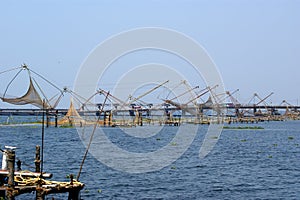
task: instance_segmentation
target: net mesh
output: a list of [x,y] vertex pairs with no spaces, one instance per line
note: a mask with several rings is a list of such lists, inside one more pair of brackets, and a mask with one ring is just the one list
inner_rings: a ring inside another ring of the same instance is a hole
[[[6,98],[5,96],[1,97],[0,97],[2,101],[8,103],[12,104],[19,105],[31,104],[38,107],[42,109],[43,107],[46,108],[50,108],[50,104],[49,106],[47,103],[43,103],[43,101],[40,96],[33,84],[31,77],[29,87],[27,91],[24,95],[20,97],[16,97]],[[42,105],[44,104],[44,106]]]
[[77,111],[74,106],[73,101],[71,101],[70,106],[66,114],[63,118],[58,121],[58,124],[61,125],[79,125],[83,123],[84,123],[84,121]]

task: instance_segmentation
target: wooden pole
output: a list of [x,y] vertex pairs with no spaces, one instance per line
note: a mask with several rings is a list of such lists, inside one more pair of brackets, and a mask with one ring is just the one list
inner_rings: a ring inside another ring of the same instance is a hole
[[45,198],[44,192],[42,188],[41,189],[41,185],[38,185],[36,189],[36,200],[44,200]]
[[99,122],[101,113],[103,112],[104,106],[107,100],[109,93],[110,92],[108,92],[104,100],[103,106],[102,107],[100,111],[99,110],[99,115],[97,120],[95,124],[94,125],[92,133],[87,147],[81,163],[80,167],[77,177],[77,179],[75,180],[79,181],[79,179],[83,166],[84,163],[86,158],[91,144],[93,139],[93,137],[95,133],[97,126]]
[[13,150],[8,150],[6,151],[7,157],[7,165],[9,173],[8,178],[8,182],[7,197],[8,200],[14,200],[14,176],[15,160],[15,151]]
[[112,126],[112,111],[110,111],[109,114],[109,126]]
[[143,126],[143,117],[141,112],[139,112],[139,121],[140,121],[139,125],[142,126]]
[[[106,124],[106,111],[104,111],[103,114],[103,125],[105,128]],[[100,114],[101,116],[101,113]]]
[[44,136],[45,128],[44,124],[45,118],[44,120],[45,116],[45,110],[44,106],[45,104],[45,100],[43,100],[43,104],[42,117],[42,138],[41,153],[41,158],[40,173],[41,171],[40,177],[42,177],[43,169],[44,153]]
[[[44,122],[45,115],[44,104],[44,100],[43,102],[42,119],[42,136],[41,157],[40,156],[40,146],[36,146],[36,158],[35,162],[36,166],[36,171],[39,172],[40,172],[40,178],[42,178],[43,168],[43,161],[44,141],[44,133],[45,129]],[[42,187],[40,180],[36,186],[36,200],[43,200],[45,199],[45,195],[43,190]]]
[[48,129],[50,122],[49,111],[50,110],[46,109],[46,126]]
[[[80,196],[79,194],[80,190],[73,188],[72,189],[69,193],[68,198],[68,200],[78,200],[80,199],[79,195]],[[73,174],[70,174],[70,185],[73,185],[74,178]]]
[[55,127],[58,127],[58,110],[56,110],[55,115]]
[[41,162],[40,157],[40,147],[38,144],[36,147],[36,152],[35,159],[34,164],[35,162],[35,172],[41,172],[40,166]]
[[72,189],[69,193],[68,198],[68,200],[79,200],[80,198],[80,190],[76,189]]

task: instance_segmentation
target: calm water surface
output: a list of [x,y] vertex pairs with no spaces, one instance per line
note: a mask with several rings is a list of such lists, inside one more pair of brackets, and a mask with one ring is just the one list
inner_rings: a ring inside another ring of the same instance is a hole
[[[208,127],[204,125],[199,126],[197,135],[191,146],[176,162],[159,171],[140,174],[131,174],[114,170],[104,165],[89,154],[84,165],[80,180],[86,184],[81,193],[81,199],[300,199],[300,121],[286,121],[284,122],[265,122],[257,124],[240,124],[231,126],[262,126],[264,130],[223,130],[221,137],[212,152],[205,159],[199,159],[198,155],[200,146]],[[66,177],[69,173],[77,174],[85,149],[79,138],[77,131],[73,128],[56,128],[52,127],[45,130],[44,171],[54,173],[53,180],[68,181]],[[6,145],[17,146],[16,156],[23,161],[23,169],[32,169],[28,166],[34,166],[35,146],[41,144],[41,127],[37,125],[31,126],[0,126],[1,149]],[[152,151],[163,146],[168,143],[176,131],[177,127],[164,127],[161,132],[147,139],[138,140],[125,134],[118,128],[106,128],[104,133],[116,144],[131,151],[141,152]],[[47,195],[47,199],[67,199],[67,194]],[[17,199],[35,199],[35,194],[20,195]],[[152,126],[143,126],[143,132],[151,131]],[[7,119],[1,118],[2,122]]]

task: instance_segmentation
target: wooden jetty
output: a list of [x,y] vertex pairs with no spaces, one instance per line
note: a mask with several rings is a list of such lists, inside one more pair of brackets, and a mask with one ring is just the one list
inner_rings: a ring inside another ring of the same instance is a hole
[[[36,160],[35,158],[36,172],[24,171],[15,171],[15,153],[14,149],[9,149],[4,151],[5,156],[7,164],[6,169],[0,171],[0,198],[11,200],[14,200],[16,196],[22,195],[22,194],[35,192],[36,196],[36,200],[44,200],[46,195],[58,193],[69,193],[68,200],[78,200],[80,199],[79,195],[80,191],[84,186],[84,184],[74,179],[73,175],[70,175],[70,181],[66,182],[62,182],[49,180],[45,180],[52,177],[52,174],[46,173],[41,172],[40,162],[41,164],[40,155],[40,148],[38,145],[36,148]],[[16,164],[19,165],[19,163]],[[20,166],[17,167],[20,168]]]

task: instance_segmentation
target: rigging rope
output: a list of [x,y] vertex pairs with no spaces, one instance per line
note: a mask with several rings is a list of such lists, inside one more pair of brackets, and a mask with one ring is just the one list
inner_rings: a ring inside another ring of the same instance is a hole
[[24,68],[20,69],[17,73],[9,83],[7,86],[3,95],[3,99],[4,98],[8,89],[11,84],[21,72],[23,69]]
[[[43,91],[39,85],[33,77],[32,78],[34,82],[35,83],[42,94],[44,98],[45,101],[46,99],[46,101],[48,105],[47,108],[49,105],[51,109],[52,107],[48,99]],[[44,104],[45,102],[42,103]]]
[[[82,99],[86,100],[85,99],[71,90],[66,89],[66,93],[67,92],[72,95],[72,97],[76,99],[81,105],[84,105],[84,102],[82,102],[81,98]],[[80,97],[81,99],[79,99]]]
[[14,68],[0,72],[0,74],[12,71],[17,69],[24,68],[22,67],[16,67]]
[[33,73],[40,77],[41,78],[49,84],[51,85],[62,93],[63,93],[63,91],[55,85],[49,81],[41,75],[34,71],[30,69],[27,70],[29,70]]
[[100,119],[101,113],[102,113],[107,99],[109,94],[109,92],[108,92],[104,100],[103,105],[101,108],[101,111],[100,109],[98,117],[94,125],[92,133],[87,147],[82,161],[80,167],[77,177],[77,179],[75,180],[79,181],[79,179],[83,166],[84,162],[86,158],[91,144],[93,139],[94,134],[96,130],[96,128]]

